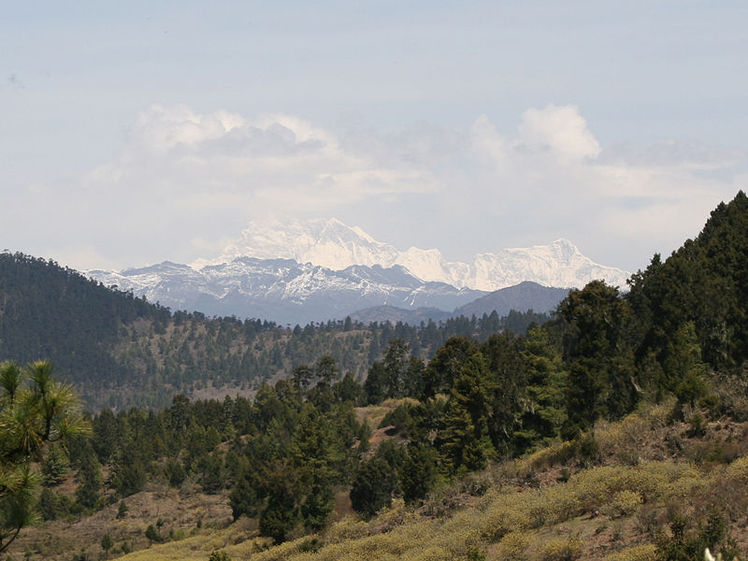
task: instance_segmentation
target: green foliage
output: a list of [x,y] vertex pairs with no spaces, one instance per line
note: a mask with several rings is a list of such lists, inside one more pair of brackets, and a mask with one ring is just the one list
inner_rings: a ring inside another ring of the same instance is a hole
[[565,394],[566,374],[563,370],[561,354],[551,343],[547,331],[533,326],[519,343],[522,362],[526,371],[527,382],[524,393],[519,398],[521,405],[519,425],[514,432],[513,448],[519,453],[524,452],[537,442],[552,439],[566,420]]
[[474,352],[458,365],[450,365],[450,377],[453,383],[443,430],[439,437],[441,450],[452,471],[480,469],[485,466],[493,451],[489,431],[489,422],[492,418],[491,399],[496,389],[495,382],[488,374],[486,361],[476,347]]
[[587,428],[598,418],[619,418],[632,409],[637,399],[636,387],[633,381],[632,354],[625,337],[631,320],[631,310],[626,300],[621,299],[617,288],[608,286],[603,281],[593,281],[582,290],[574,290],[559,306],[559,312],[566,323],[565,350],[569,371],[567,390],[567,418],[564,435],[570,437]]
[[264,488],[255,471],[248,468],[241,473],[235,486],[232,490],[229,496],[229,503],[231,507],[234,520],[236,520],[242,515],[246,515],[251,517],[255,516],[259,513],[264,502]]
[[68,471],[69,461],[62,447],[58,443],[54,443],[49,446],[47,455],[44,459],[41,466],[42,480],[43,484],[48,487],[57,485],[63,481]]
[[611,500],[601,511],[612,518],[616,518],[628,516],[634,513],[642,503],[643,499],[640,493],[632,490],[625,489],[616,493]]
[[[21,529],[34,521],[34,492],[39,478],[31,468],[31,462],[46,462],[45,451],[48,446],[65,441],[86,431],[88,427],[77,408],[77,401],[69,386],[61,384],[53,378],[51,362],[37,361],[22,369],[13,362],[0,363],[0,552],[5,551],[16,537]],[[46,495],[45,511],[48,516],[53,509],[50,495]]]
[[404,500],[408,504],[424,499],[437,481],[438,473],[436,462],[438,457],[433,449],[425,445],[410,445],[408,449],[408,453],[398,471],[399,478]]
[[334,497],[331,486],[321,483],[315,483],[308,493],[306,498],[301,507],[301,515],[305,525],[308,529],[314,532],[321,530],[327,525],[334,509]]
[[131,458],[122,457],[114,467],[111,477],[110,483],[120,497],[126,497],[143,490],[146,480],[146,473],[145,468],[142,463]]
[[116,517],[118,519],[123,519],[126,517],[129,510],[125,502],[124,501],[120,501],[118,505],[118,509]]
[[216,550],[211,553],[207,561],[231,561],[231,557],[223,550]]
[[219,454],[214,452],[202,456],[197,462],[197,468],[199,472],[199,480],[202,487],[205,492],[210,494],[214,494],[220,491],[224,485],[223,457]]
[[47,521],[56,519],[58,515],[58,499],[56,495],[52,490],[46,488],[41,491],[39,502],[39,511],[43,520]]
[[486,554],[477,547],[472,547],[468,550],[467,557],[468,561],[486,561]]
[[145,533],[145,537],[151,542],[156,543],[160,543],[166,540],[164,538],[157,527],[151,524],[146,529]]
[[392,494],[395,488],[396,479],[394,470],[383,458],[375,457],[361,465],[355,475],[350,493],[350,497],[353,508],[365,517],[370,517],[383,508],[391,506],[392,500]]
[[107,555],[113,546],[113,542],[111,537],[109,533],[107,532],[103,537],[100,543],[101,547]]
[[393,410],[387,413],[380,423],[378,428],[382,428],[390,426],[394,426],[395,432],[400,432],[406,430],[411,421],[409,413],[410,406],[407,404],[401,404]]
[[582,543],[580,539],[576,537],[568,536],[570,537],[555,538],[548,541],[544,546],[542,552],[542,561],[574,561],[581,556],[582,547]]
[[182,485],[186,478],[186,473],[181,463],[170,458],[165,467],[165,474],[171,487],[178,488]]
[[296,499],[297,495],[293,478],[289,479],[289,474],[286,469],[275,471],[270,481],[267,505],[260,515],[259,528],[261,535],[271,537],[277,543],[284,542],[300,521],[301,513]]
[[387,397],[386,372],[383,365],[379,362],[374,362],[369,369],[363,388],[366,398],[367,404],[374,404],[382,402]]
[[80,466],[76,478],[78,485],[76,492],[76,500],[83,506],[87,508],[93,508],[97,506],[100,496],[100,491],[102,483],[101,467],[89,443],[83,456],[80,461]]

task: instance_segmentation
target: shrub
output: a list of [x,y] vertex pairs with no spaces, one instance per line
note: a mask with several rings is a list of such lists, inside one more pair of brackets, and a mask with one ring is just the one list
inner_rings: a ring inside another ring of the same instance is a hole
[[472,547],[468,550],[467,557],[467,561],[486,561],[486,554],[477,547]]
[[585,467],[599,463],[601,454],[599,445],[596,439],[590,434],[588,434],[582,438],[579,444],[579,453],[581,462]]
[[644,544],[630,547],[609,555],[605,557],[603,561],[656,561],[656,546],[652,544]]
[[567,537],[551,539],[547,542],[543,548],[541,557],[543,561],[574,561],[581,556],[582,548],[582,542],[578,537],[568,536]]
[[686,434],[689,438],[702,437],[706,434],[706,424],[704,419],[702,415],[698,413],[694,413],[688,420],[689,427],[686,432]]
[[611,518],[617,518],[630,515],[636,511],[643,501],[641,494],[635,491],[624,489],[616,493],[610,502],[601,509],[603,513]]
[[153,525],[149,525],[145,532],[145,536],[150,542],[154,542],[159,543],[164,541],[164,539],[161,535],[159,531]]
[[170,486],[178,489],[183,483],[186,478],[186,473],[181,463],[174,460],[169,460],[164,470]]
[[118,511],[116,517],[118,519],[123,519],[125,518],[127,514],[129,509],[124,501],[120,501],[119,505],[118,506]]
[[400,405],[393,410],[387,413],[377,428],[384,428],[390,426],[394,426],[396,431],[400,432],[404,430],[410,422],[410,416],[409,412],[410,408],[409,404],[405,403]]
[[496,558],[506,561],[521,561],[526,559],[525,551],[529,543],[529,539],[524,532],[513,531],[506,534],[498,545]]

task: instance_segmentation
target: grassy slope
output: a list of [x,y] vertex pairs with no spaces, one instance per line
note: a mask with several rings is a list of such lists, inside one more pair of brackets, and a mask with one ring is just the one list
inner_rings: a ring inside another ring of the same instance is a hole
[[[615,424],[601,423],[596,426],[597,457],[585,459],[570,443],[560,443],[513,462],[500,463],[436,492],[420,508],[407,508],[397,499],[392,508],[367,522],[350,515],[331,525],[325,532],[270,548],[268,540],[257,536],[255,521],[243,519],[230,525],[225,496],[208,496],[172,491],[137,495],[126,500],[132,507],[127,520],[115,520],[116,505],[70,527],[47,525],[27,531],[19,551],[32,550],[31,544],[45,541],[41,535],[76,535],[89,544],[88,552],[98,554],[102,534],[109,530],[118,549],[121,542],[129,540],[136,549],[148,546],[142,532],[159,517],[166,519],[164,530],[173,529],[176,540],[130,553],[122,560],[207,560],[212,550],[223,549],[234,559],[311,561],[320,560],[406,559],[411,560],[467,559],[471,551],[486,555],[487,559],[521,559],[549,561],[578,558],[632,561],[653,559],[655,534],[666,528],[669,517],[676,511],[694,520],[704,513],[707,505],[716,505],[729,519],[729,532],[744,553],[748,547],[748,424],[719,420],[708,424],[704,435],[689,437],[686,423],[667,425],[668,406],[649,407]],[[383,407],[360,411],[363,418],[379,419]],[[202,528],[196,528],[195,519],[204,516]]]

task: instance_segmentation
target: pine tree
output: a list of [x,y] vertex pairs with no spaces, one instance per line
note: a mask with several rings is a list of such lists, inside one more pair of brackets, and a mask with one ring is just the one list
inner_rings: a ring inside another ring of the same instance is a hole
[[42,463],[42,478],[44,486],[51,487],[57,485],[63,481],[67,473],[69,462],[64,451],[58,443],[49,445],[48,455]]
[[47,521],[56,519],[57,517],[58,502],[56,494],[50,489],[46,488],[41,491],[39,502],[39,510],[43,520]]
[[298,483],[295,473],[286,466],[277,466],[267,479],[267,505],[260,515],[259,528],[261,535],[272,537],[276,543],[284,542],[298,524],[301,518],[299,505],[297,501],[299,494]]
[[0,552],[5,551],[17,536],[21,529],[33,520],[34,494],[37,478],[31,467],[31,462],[45,461],[45,450],[48,444],[62,441],[88,430],[88,426],[83,420],[77,408],[77,402],[70,388],[53,379],[51,362],[37,361],[22,369],[14,363],[8,362],[0,364],[0,425],[3,429],[0,433]]
[[401,488],[405,502],[409,504],[424,499],[435,483],[438,475],[436,464],[436,455],[432,448],[423,445],[410,445],[406,458],[398,471]]
[[454,472],[467,470],[471,471],[483,468],[489,458],[496,454],[490,438],[489,427],[490,399],[495,390],[486,370],[486,363],[481,353],[477,350],[456,368],[453,373],[455,379],[452,387],[443,429],[439,436],[442,452],[447,463]]
[[564,398],[566,375],[563,368],[560,352],[551,345],[547,331],[539,327],[532,327],[521,342],[521,354],[527,377],[527,385],[521,400],[520,429],[514,432],[514,447],[517,453],[523,452],[540,440],[553,438],[566,419],[566,413]]
[[80,462],[80,465],[76,479],[78,483],[78,488],[76,492],[76,498],[79,503],[85,507],[89,508],[93,508],[97,505],[100,495],[100,490],[102,482],[101,468],[92,447],[88,444],[85,452]]
[[103,537],[100,544],[105,553],[105,557],[108,557],[110,551],[113,546],[113,542],[109,533],[107,532]]
[[375,457],[360,466],[355,475],[350,494],[352,508],[365,517],[370,517],[383,508],[391,506],[392,500],[392,493],[395,487],[396,475],[390,466],[381,458]]

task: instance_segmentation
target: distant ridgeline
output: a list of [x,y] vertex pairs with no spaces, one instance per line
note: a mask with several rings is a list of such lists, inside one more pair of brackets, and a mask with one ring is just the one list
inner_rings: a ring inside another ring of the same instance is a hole
[[110,289],[54,262],[19,254],[1,253],[0,258],[0,360],[14,360],[23,363],[42,358],[52,360],[61,379],[73,383],[90,408],[140,406],[159,407],[170,403],[173,395],[181,392],[208,396],[251,391],[262,381],[287,375],[300,363],[313,362],[323,355],[331,355],[342,370],[361,377],[394,338],[400,338],[407,342],[415,354],[427,359],[451,335],[475,336],[482,340],[505,327],[520,334],[532,323],[542,323],[549,318],[544,314],[512,312],[502,319],[495,313],[477,318],[453,317],[438,324],[431,321],[413,327],[401,322],[361,324],[350,319],[289,329],[268,321],[230,318],[210,319],[199,313],[174,312],[128,293]]

